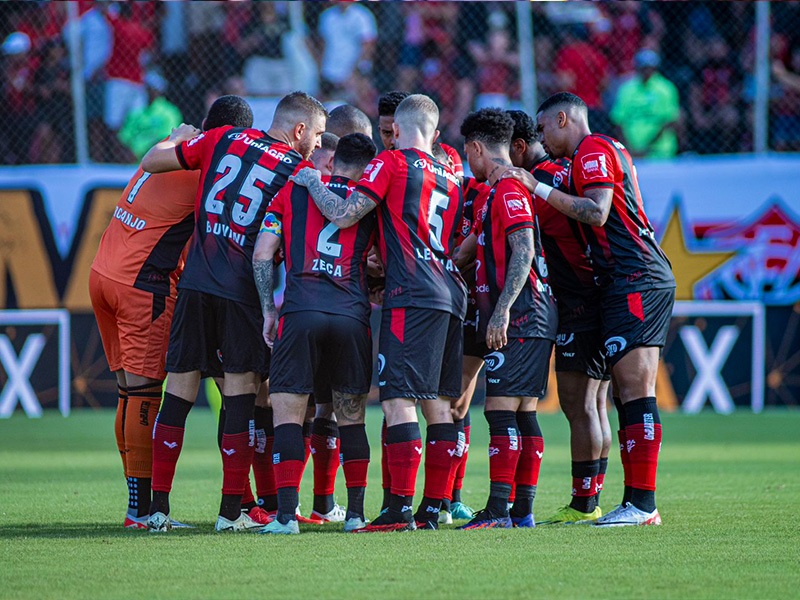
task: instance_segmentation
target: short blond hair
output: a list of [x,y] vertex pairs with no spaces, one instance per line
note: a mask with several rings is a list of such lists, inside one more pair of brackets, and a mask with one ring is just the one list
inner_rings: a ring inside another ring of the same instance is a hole
[[439,109],[435,102],[428,96],[421,94],[412,94],[402,100],[396,109],[394,119],[398,126],[408,128],[417,129],[428,137],[433,137],[439,122]]

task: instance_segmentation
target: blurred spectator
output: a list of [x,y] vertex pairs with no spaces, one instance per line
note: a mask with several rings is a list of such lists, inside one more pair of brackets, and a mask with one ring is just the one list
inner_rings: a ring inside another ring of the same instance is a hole
[[741,95],[742,73],[735,61],[730,60],[730,48],[722,36],[715,36],[706,44],[705,53],[706,58],[690,87],[689,104],[692,125],[690,141],[692,148],[700,153],[709,154],[736,152],[740,151],[742,138],[739,103]]
[[73,42],[73,28],[78,28],[80,47],[82,48],[83,76],[86,86],[85,94],[87,118],[91,120],[100,119],[103,113],[103,104],[104,84],[103,79],[104,69],[111,55],[113,42],[111,27],[103,12],[102,5],[92,4],[76,21],[67,21],[62,32],[65,41],[70,49]]
[[591,128],[601,133],[608,128],[608,123],[602,103],[602,94],[607,84],[609,72],[608,62],[604,54],[587,41],[587,33],[585,27],[573,25],[563,30],[563,44],[555,59],[555,69],[560,89],[574,93],[583,99],[589,110],[589,120]]
[[518,80],[519,66],[519,54],[516,48],[511,47],[511,35],[508,30],[508,19],[504,13],[499,11],[494,11],[489,16],[488,23],[489,31],[485,45],[474,45],[469,48],[477,66],[477,77],[478,85],[475,109],[490,107],[507,108],[510,100],[510,94],[515,93]]
[[652,50],[644,49],[637,52],[634,62],[637,73],[620,86],[610,115],[611,121],[620,128],[622,141],[633,156],[639,157],[662,158],[674,156],[678,149],[676,130],[680,115],[679,98],[677,88],[657,71],[661,63],[658,54]]
[[144,79],[148,97],[148,105],[142,109],[132,111],[127,117],[124,125],[119,134],[120,139],[133,153],[138,161],[157,142],[169,136],[173,128],[181,125],[182,119],[180,111],[164,97],[168,86],[167,81],[155,72],[149,72]]
[[800,45],[796,45],[791,52],[789,62],[789,70],[780,59],[774,61],[772,67],[772,73],[780,90],[780,96],[773,101],[772,114],[772,139],[774,150],[785,151],[800,151]]
[[114,131],[118,131],[131,111],[140,110],[147,105],[147,94],[143,81],[143,61],[145,52],[153,46],[154,38],[153,33],[132,19],[132,7],[127,3],[115,5],[119,14],[110,18],[113,34],[113,49],[106,68],[107,82],[106,86],[104,120],[107,126]]
[[[238,44],[238,51],[244,59],[244,67],[243,72],[245,88],[249,94],[262,95],[283,95],[293,89],[293,80],[289,64],[286,58],[284,36],[290,30],[283,3],[267,2],[259,2],[252,5],[256,17],[243,27]],[[278,8],[282,9],[279,14]]]
[[[396,89],[414,89],[418,87],[420,78],[425,76],[420,67],[427,58],[435,57],[447,60],[445,54],[452,41],[452,28],[459,9],[457,5],[451,2],[434,1],[403,3],[405,14],[403,30],[404,34],[400,57],[400,65],[396,85]],[[440,48],[432,47],[434,44]]]
[[323,91],[328,97],[347,100],[363,109],[360,94],[364,90],[365,79],[371,75],[374,49],[377,36],[377,27],[375,18],[370,10],[356,2],[335,2],[335,3],[320,15],[319,26],[319,33],[324,44],[322,53],[321,68]]
[[4,109],[2,122],[3,130],[0,140],[3,164],[18,164],[27,162],[29,145],[32,137],[35,123],[33,118],[36,110],[33,81],[35,71],[31,67],[31,41],[28,35],[19,30],[8,35],[1,47],[3,58],[2,95]]
[[60,40],[53,40],[46,43],[41,52],[41,62],[35,73],[33,80],[36,98],[36,127],[31,141],[30,154],[31,162],[52,164],[65,162],[65,149],[71,154],[70,160],[74,160],[73,144],[68,144],[66,149],[63,142],[71,138],[73,118],[69,60],[65,48]]

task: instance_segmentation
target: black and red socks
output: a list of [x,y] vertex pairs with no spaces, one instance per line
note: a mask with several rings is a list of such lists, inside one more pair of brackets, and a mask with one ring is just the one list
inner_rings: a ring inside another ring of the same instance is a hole
[[254,412],[256,440],[253,459],[253,472],[256,485],[257,505],[266,511],[271,512],[277,510],[277,491],[272,459],[274,439],[273,409],[269,407],[262,407],[256,406]]
[[221,449],[223,468],[223,476],[222,497],[219,515],[229,520],[235,520],[241,515],[241,502],[245,485],[249,485],[249,476],[255,444],[255,433],[253,424],[256,393],[224,396],[225,418],[223,429]]
[[328,514],[335,506],[334,493],[336,476],[340,463],[340,434],[337,425],[334,421],[318,417],[312,422],[310,440],[313,462],[314,493],[313,510],[320,514]]
[[277,493],[277,519],[284,524],[295,518],[299,504],[299,497],[298,490],[305,463],[305,446],[302,426],[294,423],[287,423],[275,427],[275,438],[273,448],[273,461]]
[[630,502],[637,508],[646,512],[653,512],[656,508],[655,496],[658,459],[662,438],[662,427],[655,397],[645,397],[625,403],[623,407],[626,421],[626,446],[630,470],[630,479],[631,491]]
[[353,518],[364,519],[364,501],[370,458],[370,448],[364,424],[339,426],[342,468],[344,473],[348,497],[346,520]]
[[442,504],[442,500],[451,494],[455,473],[454,465],[457,440],[455,425],[451,422],[428,425],[426,433],[425,469],[425,486],[423,498],[415,517],[417,522],[429,522],[438,523],[438,516]]
[[418,470],[421,462],[423,446],[418,422],[409,422],[387,427],[386,438],[386,448],[391,481],[391,495],[388,508],[393,513],[392,517],[411,522],[412,518],[412,507]]
[[502,411],[486,411],[485,416],[488,422],[490,435],[489,452],[490,474],[490,491],[487,509],[496,517],[508,516],[508,504],[515,478],[521,450],[520,432],[517,425],[516,413],[512,411],[500,410]]
[[613,401],[617,412],[619,424],[618,437],[621,461],[623,467],[624,481],[624,490],[621,504],[623,506],[630,501],[632,490],[630,482],[631,480],[630,463],[627,448],[627,438],[626,427],[627,423],[625,410],[619,397],[613,397]]
[[594,460],[590,461],[572,461],[572,500],[569,506],[578,511],[585,513],[591,513],[597,506],[597,481],[600,465],[600,460]]
[[600,496],[604,486],[604,482],[605,476],[607,472],[608,462],[608,457],[601,457],[599,460],[599,469],[597,477],[597,500],[599,504]]
[[152,500],[149,511],[151,515],[157,512],[169,515],[169,497],[174,477],[177,462],[181,452],[184,436],[186,420],[193,403],[165,391],[153,434]]

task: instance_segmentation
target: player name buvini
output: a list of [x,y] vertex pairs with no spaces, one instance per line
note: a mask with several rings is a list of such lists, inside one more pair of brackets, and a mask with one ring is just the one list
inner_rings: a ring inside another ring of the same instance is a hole
[[223,236],[233,241],[238,245],[243,246],[245,242],[245,234],[232,231],[230,227],[227,225],[219,223],[214,223],[206,222],[206,232],[218,236]]

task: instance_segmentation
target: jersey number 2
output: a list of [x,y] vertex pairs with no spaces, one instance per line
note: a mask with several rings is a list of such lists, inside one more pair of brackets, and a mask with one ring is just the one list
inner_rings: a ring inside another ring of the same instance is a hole
[[[275,173],[260,165],[253,164],[238,192],[239,198],[233,206],[231,214],[232,222],[243,227],[249,226],[254,220],[263,200],[263,189],[255,184],[259,182],[266,186],[270,185],[275,177]],[[222,214],[225,205],[224,201],[217,198],[236,178],[242,167],[242,161],[238,156],[228,154],[221,159],[215,171],[223,176],[214,183],[206,198],[205,205],[206,212],[212,214]],[[248,202],[243,202],[241,198],[246,198]]]
[[340,258],[342,254],[342,245],[331,240],[340,230],[334,223],[330,223],[323,228],[318,237],[317,244],[317,252],[321,254],[335,258]]

